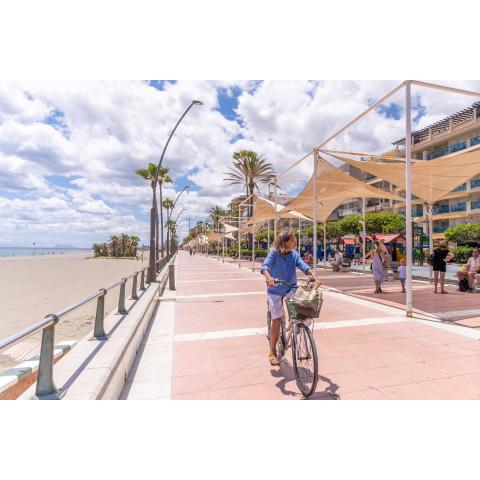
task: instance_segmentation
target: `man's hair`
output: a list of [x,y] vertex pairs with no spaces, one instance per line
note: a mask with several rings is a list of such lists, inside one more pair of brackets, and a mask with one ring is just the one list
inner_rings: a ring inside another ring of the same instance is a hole
[[296,238],[294,233],[293,230],[289,229],[284,229],[281,233],[277,235],[277,237],[275,241],[275,247],[278,252],[284,255],[285,255],[289,252],[286,251],[286,244],[289,240],[294,239]]

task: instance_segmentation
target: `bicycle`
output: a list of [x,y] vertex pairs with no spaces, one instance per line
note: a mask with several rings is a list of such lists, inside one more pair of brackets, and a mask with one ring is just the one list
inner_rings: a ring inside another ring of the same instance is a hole
[[[282,319],[280,326],[280,330],[279,339],[277,345],[277,357],[281,363],[287,349],[292,348],[292,358],[296,381],[298,388],[306,399],[315,392],[318,380],[318,359],[315,342],[312,331],[314,324],[313,319],[318,317],[323,300],[320,293],[315,300],[311,301],[309,307],[305,308],[305,304],[295,300],[295,295],[290,299],[286,299],[288,318],[288,322]],[[300,284],[294,285],[279,279],[274,279],[276,284],[283,284],[296,291],[303,283],[306,288],[315,281],[313,280],[305,281]],[[270,308],[267,301],[267,336],[270,346],[271,313]]]

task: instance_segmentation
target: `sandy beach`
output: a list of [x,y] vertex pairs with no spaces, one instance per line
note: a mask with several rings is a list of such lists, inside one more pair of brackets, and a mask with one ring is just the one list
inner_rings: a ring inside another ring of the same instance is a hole
[[[0,290],[1,294],[0,313],[0,338],[3,338],[41,319],[50,313],[54,313],[94,292],[147,265],[147,255],[144,262],[124,259],[97,259],[90,255],[79,253],[68,255],[56,255],[29,257],[9,257],[0,259]],[[62,318],[56,328],[56,342],[81,338],[92,329],[96,305],[94,301]],[[13,348],[0,353],[0,371],[11,366],[25,358],[38,353],[41,334],[36,334]],[[106,296],[106,314],[116,308],[118,301],[118,287]],[[129,280],[127,284],[127,298],[130,293],[131,284]]]

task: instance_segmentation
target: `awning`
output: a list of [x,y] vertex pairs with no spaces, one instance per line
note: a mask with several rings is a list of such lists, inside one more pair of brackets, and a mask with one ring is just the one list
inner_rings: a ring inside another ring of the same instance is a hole
[[[259,224],[275,218],[275,203],[265,198],[256,195],[253,199],[253,214],[246,222],[247,225]],[[292,210],[288,210],[283,206],[277,203],[276,211],[279,218],[310,220],[311,219],[301,213]],[[243,232],[244,228],[242,228]]]
[[378,240],[384,240],[385,243],[389,243],[395,241],[395,243],[406,243],[406,239],[403,235],[395,234],[375,234],[375,238]]
[[[480,173],[480,144],[461,151],[432,160],[412,163],[412,178],[411,185],[412,193],[421,199],[425,204],[432,205],[437,201],[449,196],[455,188]],[[376,156],[371,156],[371,161],[354,160],[343,155],[339,155],[332,151],[326,151],[327,154],[343,162],[367,172],[391,183],[402,189],[405,189],[405,159],[397,157],[398,163],[383,163],[376,161],[384,157]],[[361,155],[352,153],[351,155]]]
[[342,241],[344,245],[355,245],[355,240],[351,238],[342,238],[341,241]]
[[[325,222],[333,211],[340,205],[350,198],[372,198],[389,199],[401,201],[401,197],[389,192],[384,191],[367,184],[343,172],[331,164],[319,155],[317,162],[317,178],[316,182],[317,196],[317,220],[320,222]],[[304,190],[284,208],[288,210],[293,210],[313,218],[313,191],[314,179],[312,175]]]

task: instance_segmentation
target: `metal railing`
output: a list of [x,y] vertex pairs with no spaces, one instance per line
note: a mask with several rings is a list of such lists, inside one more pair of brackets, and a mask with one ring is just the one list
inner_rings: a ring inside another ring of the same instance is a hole
[[[55,327],[62,317],[92,301],[97,299],[93,340],[105,341],[109,339],[104,329],[105,311],[105,295],[111,290],[120,286],[117,313],[124,315],[129,314],[125,306],[126,282],[132,278],[131,294],[130,299],[139,300],[138,290],[146,291],[145,283],[149,283],[149,265],[104,288],[99,289],[81,300],[55,313],[47,315],[44,319],[37,322],[12,335],[0,340],[0,352],[18,343],[42,330],[41,347],[36,390],[35,396],[40,399],[60,399],[66,392],[56,388],[53,379],[54,349],[54,339]],[[167,256],[156,261],[157,273],[161,272],[177,251],[174,251]],[[140,274],[140,284],[138,287],[138,278]]]

